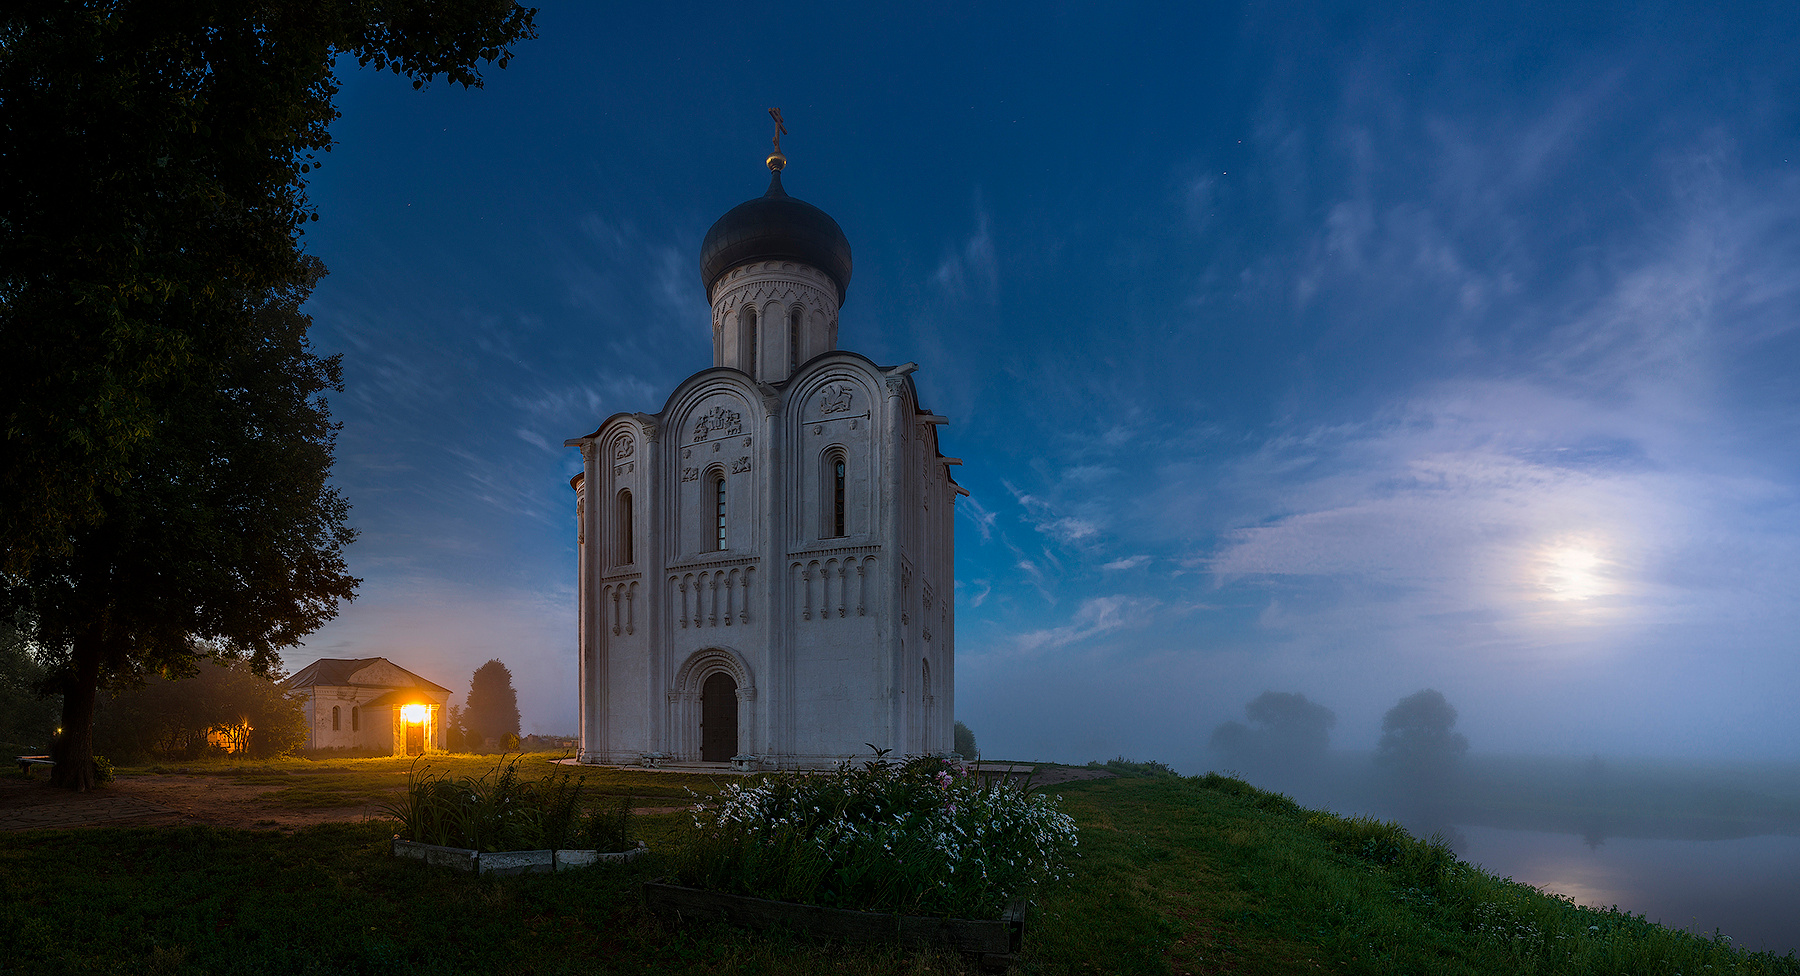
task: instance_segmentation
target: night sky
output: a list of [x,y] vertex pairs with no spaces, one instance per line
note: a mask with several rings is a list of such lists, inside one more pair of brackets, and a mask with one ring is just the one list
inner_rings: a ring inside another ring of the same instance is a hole
[[308,189],[320,213],[305,243],[332,271],[310,301],[316,347],[345,356],[336,480],[353,504],[360,597],[286,660],[382,655],[460,692],[489,656],[511,666],[528,733],[575,730],[574,438],[616,411],[658,411],[678,381],[712,363],[698,246],[715,218],[766,188],[771,105],[787,118],[785,188],[836,217],[855,250],[839,345],[889,365],[911,361],[959,481],[956,710],[991,757],[1077,761],[1123,755],[1202,770],[1208,733],[1263,690],[1297,691],[1336,710],[1335,746],[1372,748],[1384,710],[1421,687],[1445,693],[1475,751],[1762,758],[1800,757],[1800,167],[1800,6],[1627,4],[1013,5],[986,11],[912,4],[882,14],[857,5],[547,5],[509,67],[472,91],[343,66],[335,149]]

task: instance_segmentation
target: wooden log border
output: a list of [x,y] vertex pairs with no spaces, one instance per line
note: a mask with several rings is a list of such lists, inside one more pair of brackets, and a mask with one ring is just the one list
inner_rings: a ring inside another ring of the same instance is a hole
[[952,947],[962,952],[990,956],[1006,956],[1017,952],[1022,942],[1024,899],[1013,899],[999,920],[975,920],[897,915],[804,905],[646,881],[642,888],[653,912],[680,921],[687,919],[719,920],[750,929],[783,926],[799,934],[849,942],[890,943],[916,947]]

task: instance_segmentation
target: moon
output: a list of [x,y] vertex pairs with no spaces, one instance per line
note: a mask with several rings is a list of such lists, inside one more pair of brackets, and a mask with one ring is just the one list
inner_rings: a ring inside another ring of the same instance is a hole
[[1588,545],[1554,545],[1541,553],[1541,583],[1552,599],[1568,601],[1586,600],[1608,592],[1608,585],[1603,573],[1604,564],[1599,554]]

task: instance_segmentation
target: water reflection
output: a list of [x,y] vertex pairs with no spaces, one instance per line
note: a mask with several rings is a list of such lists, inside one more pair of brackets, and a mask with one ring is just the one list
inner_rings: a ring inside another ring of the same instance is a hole
[[1710,934],[1717,928],[1742,948],[1779,952],[1800,951],[1800,836],[1762,836],[1729,840],[1696,841],[1606,837],[1601,844],[1579,835],[1462,825],[1452,841],[1459,857],[1492,873],[1567,895],[1580,904],[1602,908],[1614,905],[1670,926]]

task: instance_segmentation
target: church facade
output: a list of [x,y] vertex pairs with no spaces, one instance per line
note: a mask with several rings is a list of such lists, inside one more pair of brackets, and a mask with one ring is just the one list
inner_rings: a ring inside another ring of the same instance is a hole
[[920,407],[909,364],[885,367],[837,346],[838,315],[851,276],[850,246],[834,219],[784,192],[778,146],[767,193],[733,209],[711,227],[702,249],[701,270],[712,308],[713,366],[682,381],[658,413],[616,413],[591,434],[565,442],[581,451],[584,470],[574,478],[578,536],[580,759],[596,763],[731,762],[742,768],[818,768],[883,747],[903,755],[950,751],[954,695],[953,510],[958,488],[937,445],[941,418]]

